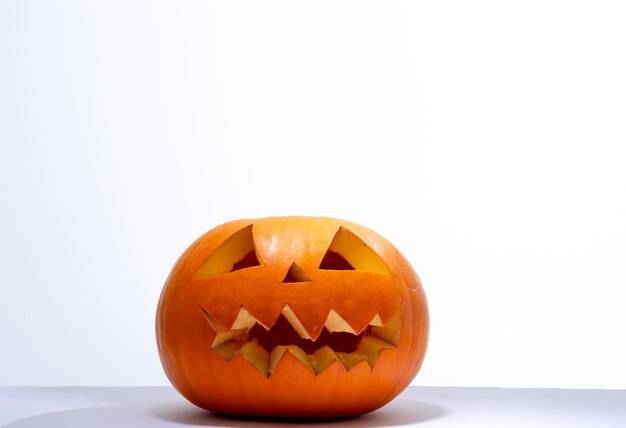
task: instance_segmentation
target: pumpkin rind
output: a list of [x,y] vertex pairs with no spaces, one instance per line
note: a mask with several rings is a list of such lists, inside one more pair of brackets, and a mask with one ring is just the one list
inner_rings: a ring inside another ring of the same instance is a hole
[[[426,350],[429,324],[427,303],[419,278],[404,256],[388,241],[365,227],[345,221],[318,217],[270,217],[272,218],[238,220],[221,225],[201,236],[179,257],[166,282],[157,308],[156,327],[158,349],[165,372],[176,389],[191,402],[213,412],[249,416],[327,418],[351,416],[373,411],[387,403],[405,388],[418,372]],[[270,329],[287,306],[300,324],[299,334],[318,340],[331,310],[340,315],[354,332],[368,332],[377,328],[369,326],[376,318],[385,325],[399,313],[399,336],[393,346],[381,350],[374,359],[363,359],[348,370],[338,359],[317,373],[301,361],[304,357],[296,351],[286,350],[272,371],[267,374],[250,362],[255,351],[237,353],[229,360],[210,347],[216,340],[216,332],[206,317],[228,330],[244,308],[259,323]],[[236,254],[224,244],[239,232],[240,248],[247,250],[246,228],[250,228],[257,264],[229,272],[203,265],[217,251]],[[320,268],[322,260],[333,243],[339,248],[352,246],[362,253],[362,269],[346,271]],[[290,271],[297,281],[284,281]]]

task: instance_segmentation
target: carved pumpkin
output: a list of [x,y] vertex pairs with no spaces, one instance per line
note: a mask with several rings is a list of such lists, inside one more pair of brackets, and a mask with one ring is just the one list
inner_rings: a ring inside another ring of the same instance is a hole
[[426,300],[418,277],[404,256],[384,238],[363,226],[336,219],[312,217],[277,217],[253,220],[239,220],[224,224],[204,234],[185,251],[174,267],[164,287],[158,306],[156,324],[158,348],[165,373],[180,393],[197,406],[217,413],[271,417],[331,418],[357,415],[377,409],[390,401],[408,385],[419,369],[426,350],[428,331],[428,312]]

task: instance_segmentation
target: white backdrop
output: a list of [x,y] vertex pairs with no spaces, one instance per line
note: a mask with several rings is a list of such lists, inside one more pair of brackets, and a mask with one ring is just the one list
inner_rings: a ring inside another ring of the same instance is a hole
[[408,2],[388,1],[298,2],[0,1],[0,385],[167,385],[157,357],[153,328],[156,303],[165,278],[179,254],[201,233],[229,219],[287,214],[325,215],[355,220],[383,234],[405,253],[421,276],[431,306],[431,341],[425,363],[415,382],[424,385],[609,388],[626,388],[626,191],[626,6],[621,1],[456,1]]

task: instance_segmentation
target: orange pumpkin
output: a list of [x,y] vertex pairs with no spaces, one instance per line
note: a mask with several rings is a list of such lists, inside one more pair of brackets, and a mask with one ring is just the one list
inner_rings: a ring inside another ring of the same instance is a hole
[[158,306],[156,324],[158,348],[165,372],[178,391],[195,405],[214,412],[247,416],[329,418],[351,416],[373,411],[389,402],[407,386],[419,370],[426,350],[429,324],[427,302],[418,277],[404,256],[384,238],[363,226],[337,219],[295,216],[233,221],[219,226],[200,237],[180,257],[165,284]]

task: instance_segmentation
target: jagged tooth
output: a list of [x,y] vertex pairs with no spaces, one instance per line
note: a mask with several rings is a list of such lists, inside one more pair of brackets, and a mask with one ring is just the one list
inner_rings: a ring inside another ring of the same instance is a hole
[[314,373],[316,373],[315,368],[315,364],[313,356],[309,355],[303,350],[299,347],[295,345],[277,345],[272,351],[270,356],[270,360],[269,373],[271,374],[279,363],[280,361],[285,355],[287,351],[296,357],[297,360],[309,369]]
[[283,315],[302,339],[312,339],[309,333],[303,325],[295,313],[288,304],[283,307],[282,313]]
[[314,363],[310,355],[309,355],[303,350],[299,347],[295,345],[288,345],[288,351],[292,353],[300,362],[308,368],[314,373],[315,373]]
[[354,330],[347,321],[333,309],[331,309],[328,314],[325,324],[325,328],[330,332],[347,332],[355,334]]
[[272,349],[270,356],[270,362],[268,372],[271,376],[271,374],[274,370],[286,351],[287,350],[287,346],[283,345],[279,345]]
[[356,351],[351,353],[337,352],[338,357],[341,362],[347,370],[351,370],[355,366],[362,361],[367,361],[367,356],[360,352]]
[[334,361],[339,359],[335,351],[331,349],[328,345],[326,345],[319,349],[311,356],[314,361],[314,365],[315,373],[318,374],[320,373],[330,366]]
[[381,327],[373,326],[371,329],[371,334],[393,345],[397,345],[399,341],[401,326],[401,318],[402,308],[400,307],[394,315],[389,319],[385,325]]
[[382,349],[386,349],[395,348],[395,346],[379,338],[372,336],[366,336],[361,339],[358,345],[356,351],[365,355],[369,364],[372,369],[375,364]]
[[202,311],[204,314],[215,333],[219,334],[220,333],[228,332],[230,329],[227,328],[218,323],[202,306],[199,306]]
[[269,353],[259,344],[257,339],[253,339],[252,341],[246,343],[240,348],[238,352],[249,362],[262,374],[266,377],[268,376],[268,371],[270,359]]
[[374,317],[370,322],[369,325],[372,326],[382,326],[383,324],[379,314],[377,313]]
[[229,341],[219,346],[211,349],[215,352],[227,360],[230,361],[240,348],[242,344],[236,341]]
[[242,306],[237,317],[230,329],[249,329],[253,327],[256,323],[263,325]]
[[217,333],[215,338],[211,346],[213,349],[220,346],[227,342],[232,341],[242,344],[245,341],[246,329],[241,329],[237,330],[231,330],[221,333]]

